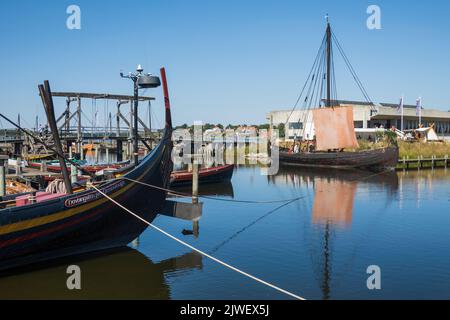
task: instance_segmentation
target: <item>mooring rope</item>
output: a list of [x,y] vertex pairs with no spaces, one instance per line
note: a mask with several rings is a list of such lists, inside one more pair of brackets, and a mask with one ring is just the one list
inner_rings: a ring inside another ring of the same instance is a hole
[[154,229],[175,241],[206,257],[230,269],[247,277],[267,286],[287,295],[296,299],[301,300],[307,300],[302,297],[288,291],[263,280],[239,269],[212,256],[198,249],[174,236],[165,231],[149,222],[144,219],[119,203],[113,199],[93,185],[92,184],[92,188],[109,200],[133,216]]
[[[198,198],[200,198],[217,201],[232,202],[238,203],[257,204],[271,204],[291,202],[299,200],[304,197],[298,197],[291,199],[270,200],[268,201],[244,200],[226,199],[215,197],[205,196],[199,195]],[[192,198],[192,194],[185,193],[153,185],[125,177],[120,177],[117,179],[122,179],[126,180],[145,186],[159,190],[168,192],[173,195],[188,198]]]

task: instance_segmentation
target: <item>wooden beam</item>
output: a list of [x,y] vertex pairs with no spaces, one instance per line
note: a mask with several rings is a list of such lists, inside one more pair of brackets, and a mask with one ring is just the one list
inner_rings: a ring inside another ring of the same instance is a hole
[[[123,100],[133,100],[134,96],[103,93],[94,93],[72,92],[53,92],[51,96],[55,97],[78,98],[97,99]],[[151,101],[156,99],[154,97],[140,96],[138,101]]]

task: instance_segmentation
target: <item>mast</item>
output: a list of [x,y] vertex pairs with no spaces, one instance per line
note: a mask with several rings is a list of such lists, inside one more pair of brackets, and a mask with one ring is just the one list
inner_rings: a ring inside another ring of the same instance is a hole
[[53,101],[50,86],[48,81],[46,80],[43,85],[38,86],[40,94],[45,110],[50,128],[52,133],[56,151],[64,181],[67,194],[73,194],[72,184],[70,179],[62,146],[55,117]]
[[326,76],[327,80],[327,96],[326,105],[327,107],[331,107],[331,29],[328,16],[327,17],[326,42],[327,47],[326,50],[327,68],[327,72]]

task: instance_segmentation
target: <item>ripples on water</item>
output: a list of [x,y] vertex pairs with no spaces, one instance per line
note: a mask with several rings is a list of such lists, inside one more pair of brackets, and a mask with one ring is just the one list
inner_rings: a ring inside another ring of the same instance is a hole
[[[203,250],[252,274],[308,299],[450,299],[450,213],[449,206],[450,174],[443,170],[377,174],[358,171],[331,171],[304,169],[282,169],[277,176],[263,177],[257,167],[238,167],[231,183],[200,186],[200,193],[231,199],[273,200],[303,197],[299,200],[288,204],[246,204],[204,200],[204,208],[198,236],[183,236],[180,231],[193,228],[191,222],[160,216],[153,222],[164,229]],[[130,248],[81,260],[77,259],[0,278],[0,298],[107,298],[160,299],[286,299],[282,294],[246,278],[190,251],[153,230],[148,229]],[[72,292],[65,289],[66,277],[65,269],[68,264],[78,264],[82,270],[82,291]],[[382,290],[370,291],[366,286],[368,265],[379,265],[382,273]]]

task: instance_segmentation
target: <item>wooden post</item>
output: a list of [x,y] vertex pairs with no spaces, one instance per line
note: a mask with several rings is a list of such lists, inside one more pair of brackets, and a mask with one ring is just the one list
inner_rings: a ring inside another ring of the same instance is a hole
[[130,113],[129,130],[129,138],[132,139],[133,135],[133,110],[134,112],[133,104],[133,100],[130,100]]
[[69,150],[69,159],[73,159],[73,152],[71,143],[69,142],[67,145],[67,146]]
[[119,101],[117,101],[117,106],[116,123],[116,138],[119,139],[120,135],[120,110],[121,102]]
[[66,188],[68,194],[72,194],[73,192],[72,186],[70,182],[70,179],[65,160],[63,155],[63,151],[58,131],[57,125],[55,119],[54,109],[51,91],[50,86],[48,81],[44,81],[44,85],[39,85],[39,89],[41,97],[47,116],[50,128],[54,139],[56,151],[57,151],[60,164]]
[[116,161],[118,162],[122,162],[123,160],[123,145],[122,140],[118,139],[116,141],[116,157],[117,157]]
[[68,138],[70,129],[70,109],[71,99],[69,98],[67,98],[66,103],[65,121],[65,129],[67,138]]
[[16,175],[20,175],[22,172],[21,167],[22,161],[20,157],[17,157],[16,161],[15,172],[16,170]]
[[108,163],[110,163],[109,158],[109,148],[110,147],[106,146],[106,151],[105,149],[106,153],[106,163],[110,164]]
[[199,220],[197,219],[196,218],[193,222],[193,234],[195,238],[198,238],[199,234]]
[[2,197],[6,196],[6,177],[5,162],[9,161],[8,160],[8,156],[4,155],[0,155],[0,197]]
[[82,134],[81,115],[82,117],[81,104],[81,99],[78,95],[77,100],[77,144],[77,148],[80,155],[81,160],[83,160],[83,156],[82,141],[83,139]]
[[95,163],[97,164],[99,161],[99,151],[98,153],[99,146],[95,146]]
[[193,160],[193,173],[192,192],[192,203],[194,204],[198,204],[198,186],[199,172],[199,168],[198,161],[197,159],[199,155],[195,154]]

